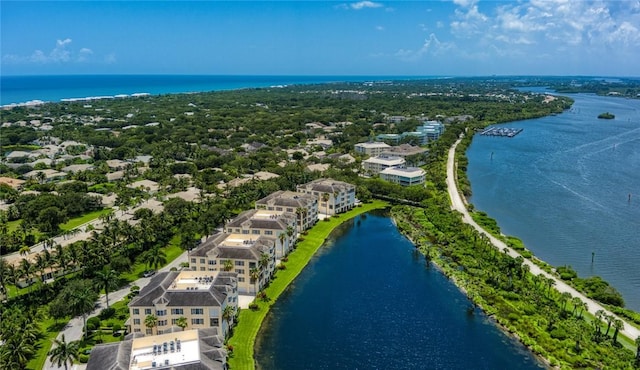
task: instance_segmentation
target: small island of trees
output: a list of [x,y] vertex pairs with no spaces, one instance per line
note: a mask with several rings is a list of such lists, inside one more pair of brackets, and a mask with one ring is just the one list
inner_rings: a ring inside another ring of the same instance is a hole
[[605,112],[598,115],[598,119],[614,119],[615,117],[615,115],[609,112]]

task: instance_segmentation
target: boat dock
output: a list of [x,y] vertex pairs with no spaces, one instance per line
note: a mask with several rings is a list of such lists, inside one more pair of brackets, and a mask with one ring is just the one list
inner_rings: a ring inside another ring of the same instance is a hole
[[492,127],[486,129],[480,133],[481,135],[488,136],[510,137],[510,138],[515,136],[524,130],[521,128],[512,128],[496,127]]

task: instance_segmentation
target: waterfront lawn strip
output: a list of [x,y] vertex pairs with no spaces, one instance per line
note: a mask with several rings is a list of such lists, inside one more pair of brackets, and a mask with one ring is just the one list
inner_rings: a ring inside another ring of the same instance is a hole
[[265,301],[259,299],[255,300],[259,308],[255,311],[247,309],[241,310],[238,318],[238,322],[228,343],[233,347],[233,354],[228,361],[231,369],[254,369],[254,343],[262,322],[268,312],[270,307],[304,268],[315,253],[323,244],[333,230],[345,221],[363,213],[376,209],[386,208],[388,204],[382,201],[373,201],[342,214],[338,217],[332,217],[327,221],[318,221],[314,227],[308,231],[308,234],[303,236],[304,240],[300,241],[295,249],[288,257],[288,261],[284,263],[287,269],[277,271],[272,281],[264,291],[270,299]]
[[424,203],[426,207],[395,206],[391,212],[401,232],[416,242],[416,246],[468,295],[473,305],[479,306],[509,332],[516,334],[521,342],[555,366],[562,368],[596,368],[605,363],[608,368],[631,369],[633,360],[633,347],[620,334],[617,341],[613,341],[613,327],[607,332],[607,325],[592,317],[580,307],[574,307],[570,296],[558,293],[548,279],[533,275],[522,265],[523,257],[513,258],[498,250],[470,226],[463,223],[458,214],[436,201],[431,200]]

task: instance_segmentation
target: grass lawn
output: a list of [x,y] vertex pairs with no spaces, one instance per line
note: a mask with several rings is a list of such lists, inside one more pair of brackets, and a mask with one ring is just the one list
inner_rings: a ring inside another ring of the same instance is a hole
[[[184,252],[184,250],[180,248],[180,237],[177,235],[172,238],[167,246],[161,249],[165,252],[167,264],[168,264],[174,260]],[[128,282],[132,282],[142,277],[143,272],[149,269],[148,265],[137,262],[132,266],[131,272],[124,273],[120,276],[121,280]]]
[[44,336],[38,343],[39,347],[35,358],[32,359],[27,365],[27,369],[41,370],[44,366],[50,349],[54,339],[56,338],[60,330],[67,324],[68,320],[59,321],[57,322],[50,318],[48,318],[41,322],[40,326],[43,330]]
[[9,221],[6,223],[7,227],[7,232],[10,233],[16,230],[19,226],[21,222],[20,218],[19,220]]
[[101,216],[112,212],[113,210],[109,208],[104,209],[88,213],[79,217],[71,219],[67,222],[60,225],[60,229],[65,231],[73,229],[83,224],[98,218]]
[[320,221],[304,236],[304,240],[298,243],[297,247],[288,257],[285,270],[277,270],[276,275],[264,292],[272,299],[268,302],[256,301],[260,308],[256,311],[245,309],[240,312],[238,322],[229,341],[229,345],[233,346],[233,355],[229,360],[230,369],[254,369],[254,342],[263,320],[270,308],[281,294],[298,275],[334,229],[345,221],[363,213],[376,209],[386,208],[388,203],[381,201],[375,201],[355,208],[348,212],[342,214],[337,218],[330,217],[330,221]]

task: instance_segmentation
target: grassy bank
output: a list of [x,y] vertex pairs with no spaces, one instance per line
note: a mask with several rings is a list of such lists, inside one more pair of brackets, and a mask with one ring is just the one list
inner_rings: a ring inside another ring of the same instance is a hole
[[112,212],[113,210],[109,208],[104,209],[88,213],[78,217],[71,219],[65,223],[61,224],[59,228],[65,231],[73,229],[88,222],[95,220],[101,216]]
[[270,308],[281,294],[298,275],[334,229],[345,221],[363,213],[376,209],[386,208],[388,203],[381,201],[374,201],[330,219],[330,221],[320,221],[304,236],[304,240],[299,242],[297,247],[288,257],[288,262],[285,263],[286,269],[278,270],[273,280],[265,291],[270,300],[265,302],[257,300],[259,308],[254,311],[246,309],[240,312],[238,323],[234,330],[234,334],[229,341],[229,345],[233,347],[233,355],[229,360],[229,364],[232,369],[254,369],[254,343],[260,327]]

